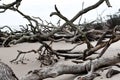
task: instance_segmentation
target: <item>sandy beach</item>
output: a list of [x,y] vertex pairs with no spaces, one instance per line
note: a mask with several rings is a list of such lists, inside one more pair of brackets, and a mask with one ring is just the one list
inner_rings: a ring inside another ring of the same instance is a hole
[[[25,75],[26,73],[27,75],[27,72],[31,70],[38,69],[40,68],[40,62],[36,59],[38,56],[39,55],[32,53],[28,53],[30,54],[25,55],[26,59],[25,63],[28,63],[26,64],[16,64],[12,63],[12,64],[9,62],[10,60],[15,59],[18,54],[17,50],[26,51],[33,49],[35,49],[35,50],[39,48],[40,44],[38,43],[23,43],[15,45],[14,45],[10,47],[5,48],[1,47],[0,50],[0,57],[1,61],[7,64],[11,67],[18,78],[19,78]],[[115,43],[114,43],[111,45],[103,56],[104,57],[114,56],[116,54],[120,52],[120,46],[119,48],[120,42],[120,41]],[[63,42],[58,42],[60,43],[55,43],[52,45],[53,49],[69,49],[76,45],[77,44],[71,44]],[[73,80],[76,76],[72,74],[68,74],[66,75],[62,75],[55,78],[50,78],[44,80]],[[105,77],[105,73],[108,71],[103,71],[105,72],[101,72],[101,76],[94,79],[95,80],[120,80],[120,74],[118,74],[109,79]],[[77,49],[76,47],[74,51],[81,51],[85,49],[86,47],[86,45],[81,45],[77,47]],[[120,70],[119,68],[115,67],[114,68],[114,69],[118,69]],[[95,44],[95,42],[92,43]]]

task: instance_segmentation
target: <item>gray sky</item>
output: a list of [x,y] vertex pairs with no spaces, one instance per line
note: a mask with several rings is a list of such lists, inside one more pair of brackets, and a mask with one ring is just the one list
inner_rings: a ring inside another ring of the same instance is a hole
[[[36,16],[41,18],[41,19],[53,22],[54,24],[57,23],[57,22],[59,18],[55,16],[51,17],[49,17],[49,14],[54,11],[55,11],[54,9],[54,5],[56,4],[58,8],[64,16],[68,17],[68,19],[71,19],[77,12],[81,10],[82,4],[83,1],[84,3],[84,8],[86,8],[86,7],[91,5],[97,2],[99,0],[23,0],[21,6],[19,8],[22,12],[31,16]],[[120,7],[119,2],[119,0],[108,0],[111,2],[112,8],[108,8],[105,3],[100,6],[96,9],[91,11],[84,15],[83,16],[82,20],[84,21],[85,17],[87,21],[94,20],[95,20],[98,15],[102,15],[100,14],[104,11],[103,15],[102,13],[103,18],[106,14],[107,15],[117,12]],[[11,11],[7,10],[9,11],[4,12],[6,13],[1,13],[0,16],[0,25],[19,25],[23,24],[23,25],[27,23],[27,22],[22,16],[15,12]],[[15,0],[2,0],[4,1],[4,3],[8,3],[13,1]],[[0,2],[1,3],[3,3],[3,2]],[[78,22],[77,20],[76,23]]]

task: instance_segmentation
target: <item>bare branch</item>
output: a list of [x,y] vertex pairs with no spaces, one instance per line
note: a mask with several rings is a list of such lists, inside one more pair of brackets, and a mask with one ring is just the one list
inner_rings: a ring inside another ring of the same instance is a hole
[[110,0],[105,0],[106,3],[108,7],[112,7],[109,1]]

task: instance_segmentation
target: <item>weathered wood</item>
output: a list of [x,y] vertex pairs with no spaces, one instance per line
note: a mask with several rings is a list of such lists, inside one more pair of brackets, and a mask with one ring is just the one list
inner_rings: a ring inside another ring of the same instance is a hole
[[109,69],[106,75],[107,78],[110,78],[115,75],[120,73],[120,71],[119,70]]
[[18,80],[18,79],[10,67],[2,62],[0,62],[0,80]]
[[[59,62],[51,66],[46,67],[32,71],[27,75],[23,78],[19,79],[22,80],[40,80],[51,77],[56,77],[63,74],[80,74],[87,73],[88,70],[90,70],[90,61],[87,61],[83,63],[79,64],[74,64],[76,63],[71,64],[67,64],[68,62],[63,64],[63,60],[62,62]],[[120,56],[118,55],[110,57],[106,58],[101,58],[93,60],[92,62],[94,65],[94,70],[95,70],[108,66],[115,64],[119,62],[120,62]]]

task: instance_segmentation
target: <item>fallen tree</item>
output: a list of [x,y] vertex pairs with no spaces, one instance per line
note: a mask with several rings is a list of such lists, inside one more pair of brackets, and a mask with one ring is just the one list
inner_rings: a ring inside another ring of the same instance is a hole
[[[110,57],[102,57],[98,59],[92,60],[88,60],[82,63],[82,62],[77,64],[70,61],[69,62],[72,64],[68,64],[68,62],[69,61],[64,61],[64,64],[63,61],[62,61],[54,64],[50,66],[48,66],[38,69],[28,72],[28,74],[24,77],[23,77],[19,80],[42,80],[46,78],[52,77],[53,78],[63,74],[85,74],[89,73],[90,74],[86,76],[86,74],[83,78],[81,75],[81,79],[84,78],[88,78],[89,76],[89,79],[84,79],[87,80],[91,80],[96,77],[96,73],[93,77],[93,73],[98,70],[102,68],[110,66],[115,65],[115,64],[120,62],[120,54],[117,54],[117,55]],[[0,61],[0,66],[1,80],[18,80],[15,76],[13,72],[10,67],[5,64],[1,62]],[[9,79],[6,79],[7,78]]]
[[19,80],[16,76],[11,68],[6,64],[2,62],[0,62],[0,80]]
[[[40,80],[51,77],[56,77],[63,74],[83,74],[89,72],[91,69],[91,61],[88,60],[88,61],[82,63],[76,64],[75,63],[67,64],[68,63],[63,64],[63,61],[57,63],[53,65],[46,67],[36,70],[32,71],[26,76],[24,77],[27,77],[22,79],[25,80]],[[113,65],[119,62],[120,62],[120,54],[118,54],[118,55],[107,58],[103,58],[103,57],[98,59],[92,60],[92,66],[94,66],[94,70],[97,70],[101,68]]]
[[[103,67],[110,66],[120,62],[120,54],[116,55],[117,56],[107,58],[103,58],[102,56],[112,43],[116,42],[120,40],[120,36],[117,32],[118,25],[116,26],[111,30],[97,30],[93,29],[85,30],[80,29],[80,26],[74,24],[74,21],[84,14],[91,10],[96,8],[102,4],[104,2],[106,2],[107,6],[110,7],[111,7],[109,0],[100,0],[96,3],[95,4],[84,9],[80,11],[70,20],[63,15],[58,9],[56,5],[55,4],[55,8],[56,12],[53,12],[49,15],[51,16],[56,15],[65,21],[66,22],[62,25],[59,24],[56,26],[51,23],[48,23],[48,21],[46,26],[43,21],[38,17],[32,17],[28,15],[25,14],[18,9],[22,0],[17,0],[14,2],[9,4],[5,4],[1,6],[0,7],[3,11],[1,11],[1,13],[6,11],[8,9],[14,11],[15,11],[24,17],[30,23],[25,26],[21,26],[21,31],[16,31],[14,32],[10,27],[6,26],[5,26],[1,28],[0,29],[2,29],[6,27],[9,29],[10,33],[6,32],[1,32],[0,38],[1,42],[0,44],[5,47],[9,47],[12,44],[16,44],[24,42],[39,42],[41,45],[37,50],[23,51],[18,50],[18,56],[10,62],[17,62],[18,58],[21,54],[25,54],[33,52],[39,54],[39,59],[42,65],[48,66],[49,67],[44,67],[40,69],[35,70],[28,72],[28,73],[25,77],[20,79],[21,80],[40,80],[51,77],[56,77],[63,74],[88,74],[82,77],[80,79],[91,80],[98,76],[100,74],[94,73],[94,72]],[[69,43],[77,42],[77,43],[74,47],[70,49],[60,50],[54,50],[51,45],[57,41],[62,41],[71,42]],[[11,71],[13,75],[13,73],[12,71],[8,66],[3,66],[6,64],[0,64],[3,65],[1,68],[1,76],[5,75],[3,73],[7,74],[5,77],[9,76],[10,75],[11,77],[7,77],[11,79],[12,78]],[[65,57],[65,59],[78,59],[83,60],[82,63],[81,63],[74,61],[72,61],[76,63],[66,64],[62,64],[62,62],[57,62],[61,57]],[[84,43],[87,45],[87,49],[81,52],[80,51],[76,52],[71,51],[75,49],[75,48]],[[101,49],[103,50],[99,53],[96,54],[98,54],[98,57],[94,58],[87,58],[90,56],[97,53],[96,52],[96,51],[100,50]],[[94,47],[91,43],[90,40],[97,40],[97,43]],[[45,42],[46,40],[50,42],[49,44]],[[106,42],[105,40],[104,42],[105,38],[109,39]],[[2,73],[3,69],[2,67],[4,67],[4,73],[3,71]],[[8,75],[6,72],[8,71]]]

